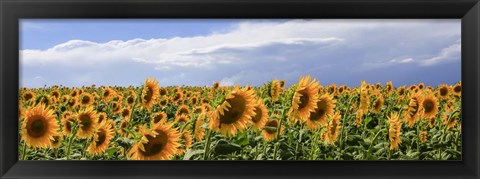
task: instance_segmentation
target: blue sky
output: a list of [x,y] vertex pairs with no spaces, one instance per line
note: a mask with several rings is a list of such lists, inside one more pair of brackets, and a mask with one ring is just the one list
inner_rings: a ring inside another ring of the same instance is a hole
[[277,20],[207,19],[201,20],[187,19],[101,20],[83,19],[79,20],[67,19],[60,20],[46,19],[22,19],[20,23],[20,80],[21,87],[38,87],[56,85],[74,86],[91,85],[141,85],[147,77],[154,77],[159,80],[161,86],[176,85],[210,85],[217,80],[226,85],[261,85],[272,79],[285,79],[289,85],[297,82],[300,76],[311,75],[319,80],[322,85],[334,83],[341,85],[358,86],[363,79],[370,83],[393,81],[394,86],[407,85],[422,82],[428,85],[452,84],[461,80],[460,37],[460,19],[412,20],[313,20],[289,19]]

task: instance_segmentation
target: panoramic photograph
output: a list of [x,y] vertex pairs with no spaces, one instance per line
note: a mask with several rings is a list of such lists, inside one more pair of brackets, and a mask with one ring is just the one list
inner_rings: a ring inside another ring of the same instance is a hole
[[18,160],[283,160],[287,161],[330,160],[462,160],[462,144],[461,19],[20,19],[18,121]]

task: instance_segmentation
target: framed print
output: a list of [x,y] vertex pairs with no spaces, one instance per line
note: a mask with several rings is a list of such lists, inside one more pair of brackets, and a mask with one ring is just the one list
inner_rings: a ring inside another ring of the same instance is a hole
[[234,1],[73,1],[6,1],[2,3],[1,100],[1,175],[6,178],[55,177],[65,178],[118,177],[209,177],[232,178],[279,177],[345,178],[474,178],[478,177],[478,78],[480,6],[476,0],[454,1],[444,0],[415,2],[407,0],[393,1]]

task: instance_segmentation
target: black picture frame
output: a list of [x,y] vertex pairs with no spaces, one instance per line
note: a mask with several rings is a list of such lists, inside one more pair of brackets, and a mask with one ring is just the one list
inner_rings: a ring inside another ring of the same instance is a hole
[[[323,178],[480,178],[480,150],[479,96],[480,25],[480,4],[478,0],[311,0],[142,0],[128,0],[122,1],[112,0],[0,0],[1,46],[0,77],[0,177],[5,178],[102,178],[106,177],[119,178],[147,177],[160,178],[191,178],[195,177],[212,178],[298,178],[302,177]],[[462,161],[153,161],[18,161],[18,119],[19,53],[19,22],[20,18],[383,18],[405,18],[410,19],[423,18],[460,18],[462,23],[461,51],[462,65],[462,127],[463,154]]]

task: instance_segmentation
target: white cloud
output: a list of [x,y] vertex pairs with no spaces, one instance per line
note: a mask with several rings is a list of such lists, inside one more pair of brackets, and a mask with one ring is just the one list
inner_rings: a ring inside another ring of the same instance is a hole
[[[246,21],[238,24],[230,30],[199,36],[150,39],[114,40],[104,43],[81,40],[71,40],[44,50],[25,49],[20,51],[20,61],[26,78],[39,73],[49,78],[58,78],[55,83],[66,81],[70,84],[134,84],[145,77],[156,76],[166,85],[198,85],[202,84],[209,85],[215,81],[220,81],[225,85],[252,83],[257,85],[274,78],[296,81],[300,75],[315,74],[326,80],[337,80],[329,74],[335,73],[341,75],[356,77],[352,73],[358,71],[367,71],[373,68],[384,68],[397,67],[414,64],[425,64],[431,65],[457,58],[461,47],[453,45],[441,51],[436,58],[429,54],[435,54],[453,39],[458,39],[460,35],[460,21],[424,20],[290,20],[286,21]],[[426,59],[423,63],[418,59]],[[120,78],[124,81],[110,78]]]
[[427,59],[422,61],[422,65],[426,66],[435,65],[433,64],[443,63],[449,61],[457,60],[459,61],[461,57],[461,42],[459,39],[457,42],[453,44],[448,47],[442,49],[437,56]]

